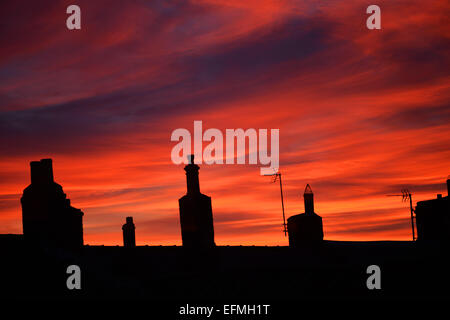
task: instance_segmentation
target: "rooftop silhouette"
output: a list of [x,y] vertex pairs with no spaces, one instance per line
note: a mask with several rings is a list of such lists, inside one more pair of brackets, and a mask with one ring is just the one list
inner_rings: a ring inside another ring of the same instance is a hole
[[[450,284],[446,266],[450,263],[448,254],[449,214],[449,196],[438,195],[435,199],[417,202],[416,210],[419,241],[391,241],[357,242],[323,240],[322,218],[314,210],[314,194],[310,185],[306,186],[303,196],[305,212],[288,218],[289,247],[215,246],[211,198],[200,193],[199,168],[192,155],[185,167],[187,194],[179,199],[180,219],[183,247],[171,246],[135,246],[135,225],[131,216],[122,227],[124,247],[83,246],[82,211],[72,207],[61,186],[54,182],[51,158],[31,162],[31,183],[24,191],[22,200],[24,235],[0,235],[0,248],[2,255],[1,273],[7,276],[2,283],[2,289],[12,297],[59,298],[103,298],[186,299],[221,299],[238,298],[290,300],[327,297],[346,298],[372,298],[374,294],[365,287],[365,268],[375,263],[388,272],[383,275],[383,297],[413,298],[431,292],[438,297],[449,297],[447,288]],[[69,264],[81,266],[84,281],[80,292],[66,290],[66,276],[64,272]],[[33,265],[33,272],[29,272],[29,265]]]
[[[80,248],[83,244],[83,226],[82,222],[83,212],[79,209],[72,207],[61,186],[54,181],[52,159],[43,159],[30,162],[30,170],[31,184],[24,191],[21,200],[24,237],[31,242],[63,247]],[[215,246],[213,218],[211,198],[200,192],[199,173],[200,167],[194,163],[194,155],[188,155],[188,163],[184,168],[186,175],[186,194],[179,199],[179,207],[182,243],[184,247],[199,248],[210,248]],[[435,199],[418,202],[415,211],[417,227],[418,241],[450,241],[450,220],[449,197],[438,194]],[[287,227],[289,235],[289,245],[293,247],[318,244],[322,242],[324,236],[322,219],[314,210],[314,194],[311,187],[308,183],[303,194],[305,212],[287,218]],[[124,247],[135,247],[135,227],[132,217],[127,217],[123,229]],[[450,177],[447,181],[447,193],[450,189]]]

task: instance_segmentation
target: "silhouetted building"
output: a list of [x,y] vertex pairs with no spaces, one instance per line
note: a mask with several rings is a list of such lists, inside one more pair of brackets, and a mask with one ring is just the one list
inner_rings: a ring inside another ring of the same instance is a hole
[[71,206],[69,200],[60,185],[54,182],[52,164],[52,159],[43,159],[39,161],[34,161],[30,163],[31,171],[31,183],[28,187],[24,189],[21,200],[22,208],[23,230],[25,240],[34,243],[38,243],[46,245],[75,248],[83,246],[83,231],[82,220],[83,212]]
[[296,247],[306,245],[317,244],[323,242],[323,231],[322,218],[314,212],[314,203],[312,191],[308,183],[305,189],[304,196],[305,213],[300,214],[289,217],[287,222],[289,238],[289,245],[292,247]]
[[450,186],[450,179],[447,179],[447,190],[448,194],[445,198],[440,194],[438,194],[436,199],[417,202],[417,205],[415,210],[417,230],[417,241],[450,241],[450,202],[449,198]]
[[126,219],[126,223],[122,226],[124,247],[134,247],[136,246],[135,237],[135,226],[133,222],[133,218],[131,217],[127,217]]
[[198,248],[205,247],[215,247],[212,209],[210,197],[200,193],[198,172],[199,168],[194,162],[194,157],[192,154],[189,158],[189,164],[185,166],[187,186],[187,194],[179,199],[180,222],[181,226],[182,242],[184,247],[194,247]]

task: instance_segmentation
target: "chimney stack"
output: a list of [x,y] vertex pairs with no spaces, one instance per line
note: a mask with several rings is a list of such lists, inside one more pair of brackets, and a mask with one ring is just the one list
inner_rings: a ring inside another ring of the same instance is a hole
[[134,247],[136,246],[135,239],[135,226],[133,222],[133,217],[126,217],[126,223],[122,226],[124,247]]
[[188,159],[189,160],[189,164],[185,166],[187,187],[187,194],[179,199],[180,224],[181,228],[182,242],[184,247],[197,248],[211,248],[215,246],[214,239],[214,231],[211,198],[201,193],[200,194],[199,181],[199,166],[194,164],[194,156],[190,155]]
[[39,161],[30,161],[31,184],[24,190],[21,198],[22,212],[23,234],[27,242],[65,248],[81,248],[83,245],[83,226],[82,222],[83,212],[80,210],[71,206],[70,201],[64,192],[62,187],[54,181],[52,165],[52,159],[42,159]]
[[54,182],[52,164],[52,159],[42,159],[39,161],[34,161],[30,162],[31,176],[31,184],[36,185],[45,184]]
[[31,184],[33,185],[37,185],[42,184],[43,176],[42,178],[41,162],[39,161],[32,161],[31,163],[30,161],[31,179]]
[[52,163],[52,159],[41,159],[41,163],[43,175],[46,183],[53,183],[54,181]]
[[287,226],[289,238],[289,247],[301,247],[314,246],[322,243],[324,235],[323,232],[323,227],[322,218],[314,212],[314,196],[309,184],[308,183],[303,194],[304,198],[305,212],[300,214],[294,215],[287,219]]
[[194,155],[190,155],[188,156],[189,164],[185,166],[184,170],[186,171],[187,191],[188,196],[189,195],[198,194],[200,193],[198,172],[199,170],[199,166],[194,164]]
[[307,185],[304,192],[304,200],[305,212],[306,214],[310,214],[314,213],[314,197],[313,193],[309,184],[307,184]]

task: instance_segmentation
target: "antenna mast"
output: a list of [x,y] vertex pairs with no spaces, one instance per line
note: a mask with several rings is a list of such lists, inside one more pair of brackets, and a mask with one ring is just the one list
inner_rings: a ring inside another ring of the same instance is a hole
[[402,197],[402,202],[405,202],[409,200],[411,216],[412,236],[414,242],[416,239],[415,235],[414,216],[414,211],[412,201],[412,195],[409,191],[408,189],[403,189],[401,190],[402,194],[398,194],[386,195],[389,196],[398,196]]
[[268,174],[265,176],[273,176],[273,183],[275,183],[278,179],[279,181],[280,188],[281,202],[282,206],[283,224],[283,231],[285,236],[287,236],[287,226],[285,216],[284,203],[282,185],[282,181],[281,172],[277,172],[273,174]]

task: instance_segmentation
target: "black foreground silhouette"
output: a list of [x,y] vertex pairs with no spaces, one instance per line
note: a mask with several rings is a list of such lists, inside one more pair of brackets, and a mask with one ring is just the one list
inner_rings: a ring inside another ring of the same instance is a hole
[[[82,211],[72,207],[61,186],[54,182],[51,158],[31,162],[31,184],[25,189],[21,200],[23,213],[23,235],[0,235],[2,288],[10,299],[37,298],[76,299],[148,299],[166,301],[191,301],[196,299],[215,301],[230,299],[273,300],[336,299],[449,298],[450,270],[449,248],[450,226],[449,196],[438,195],[436,199],[419,202],[416,208],[418,241],[390,241],[356,242],[323,240],[322,218],[314,212],[313,194],[309,184],[305,190],[305,213],[288,218],[289,246],[270,247],[252,246],[216,246],[214,242],[213,216],[211,198],[200,193],[198,174],[199,168],[192,157],[186,168],[187,194],[179,199],[181,230],[183,246],[135,246],[135,227],[132,217],[127,217],[123,229],[124,246],[95,246],[83,245]],[[81,268],[81,290],[69,290],[66,284],[68,276],[66,270],[72,264]],[[381,290],[369,290],[366,284],[369,275],[366,271],[371,264],[381,267]],[[446,187],[450,190],[450,179]]]

